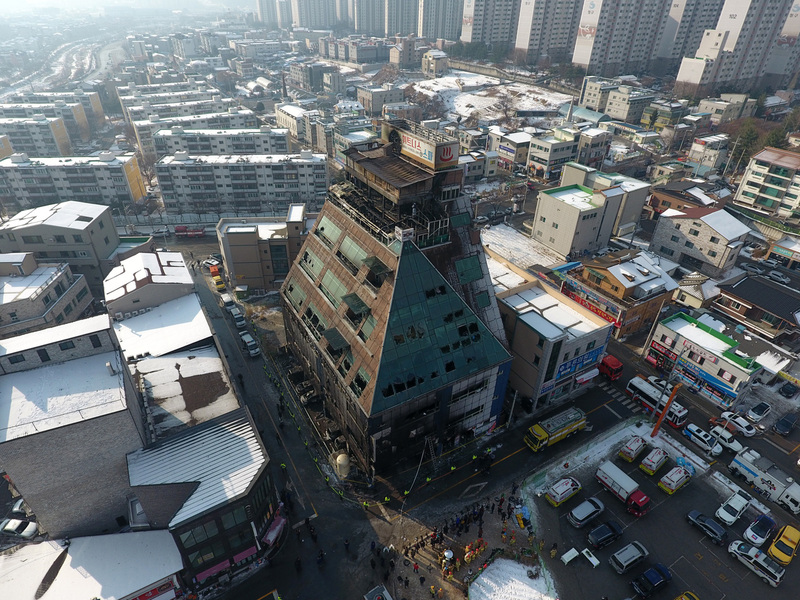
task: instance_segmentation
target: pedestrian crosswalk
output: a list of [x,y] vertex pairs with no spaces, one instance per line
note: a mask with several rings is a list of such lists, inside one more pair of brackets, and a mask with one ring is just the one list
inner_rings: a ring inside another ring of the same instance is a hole
[[624,406],[634,413],[642,412],[642,405],[634,401],[627,395],[616,388],[606,381],[601,381],[598,386],[606,392],[614,399],[621,403]]

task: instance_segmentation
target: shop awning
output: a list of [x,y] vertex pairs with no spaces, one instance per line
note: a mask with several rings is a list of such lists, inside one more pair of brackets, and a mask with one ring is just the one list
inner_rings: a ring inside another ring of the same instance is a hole
[[349,346],[349,342],[344,338],[336,327],[325,330],[323,335],[326,339],[333,350],[336,351],[341,350]]
[[357,315],[369,314],[370,310],[369,306],[355,293],[350,293],[342,296],[342,301],[346,303],[349,308]]
[[280,535],[286,523],[286,518],[277,515],[267,532],[261,540],[269,546],[273,545]]

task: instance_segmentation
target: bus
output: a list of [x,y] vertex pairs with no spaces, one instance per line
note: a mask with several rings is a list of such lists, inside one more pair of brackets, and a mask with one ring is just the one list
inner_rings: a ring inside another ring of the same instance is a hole
[[[628,384],[625,391],[632,399],[641,403],[644,408],[660,416],[666,403],[670,396],[670,389],[664,390],[660,387],[655,386],[640,375],[636,375]],[[688,413],[687,409],[674,400],[670,406],[665,419],[672,427],[677,428],[682,427],[685,423],[687,419]]]

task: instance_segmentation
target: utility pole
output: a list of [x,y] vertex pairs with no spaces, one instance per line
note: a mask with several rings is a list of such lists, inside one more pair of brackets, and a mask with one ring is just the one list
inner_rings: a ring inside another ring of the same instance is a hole
[[[724,180],[729,166],[736,148],[739,142],[740,136],[741,135],[737,135],[737,137],[729,153],[729,160],[726,161],[726,166],[722,174],[722,179]],[[737,170],[738,168],[738,162],[737,164]]]

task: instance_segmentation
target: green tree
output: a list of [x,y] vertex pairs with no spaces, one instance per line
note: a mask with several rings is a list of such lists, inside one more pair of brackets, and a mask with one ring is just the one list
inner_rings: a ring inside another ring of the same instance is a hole
[[786,138],[787,133],[783,127],[776,127],[769,132],[765,137],[763,142],[763,146],[767,146],[784,149],[788,146]]
[[757,148],[759,139],[759,133],[754,124],[752,119],[747,119],[739,130],[734,149],[731,154],[731,160],[734,161],[737,167],[742,163],[746,164],[750,157]]

